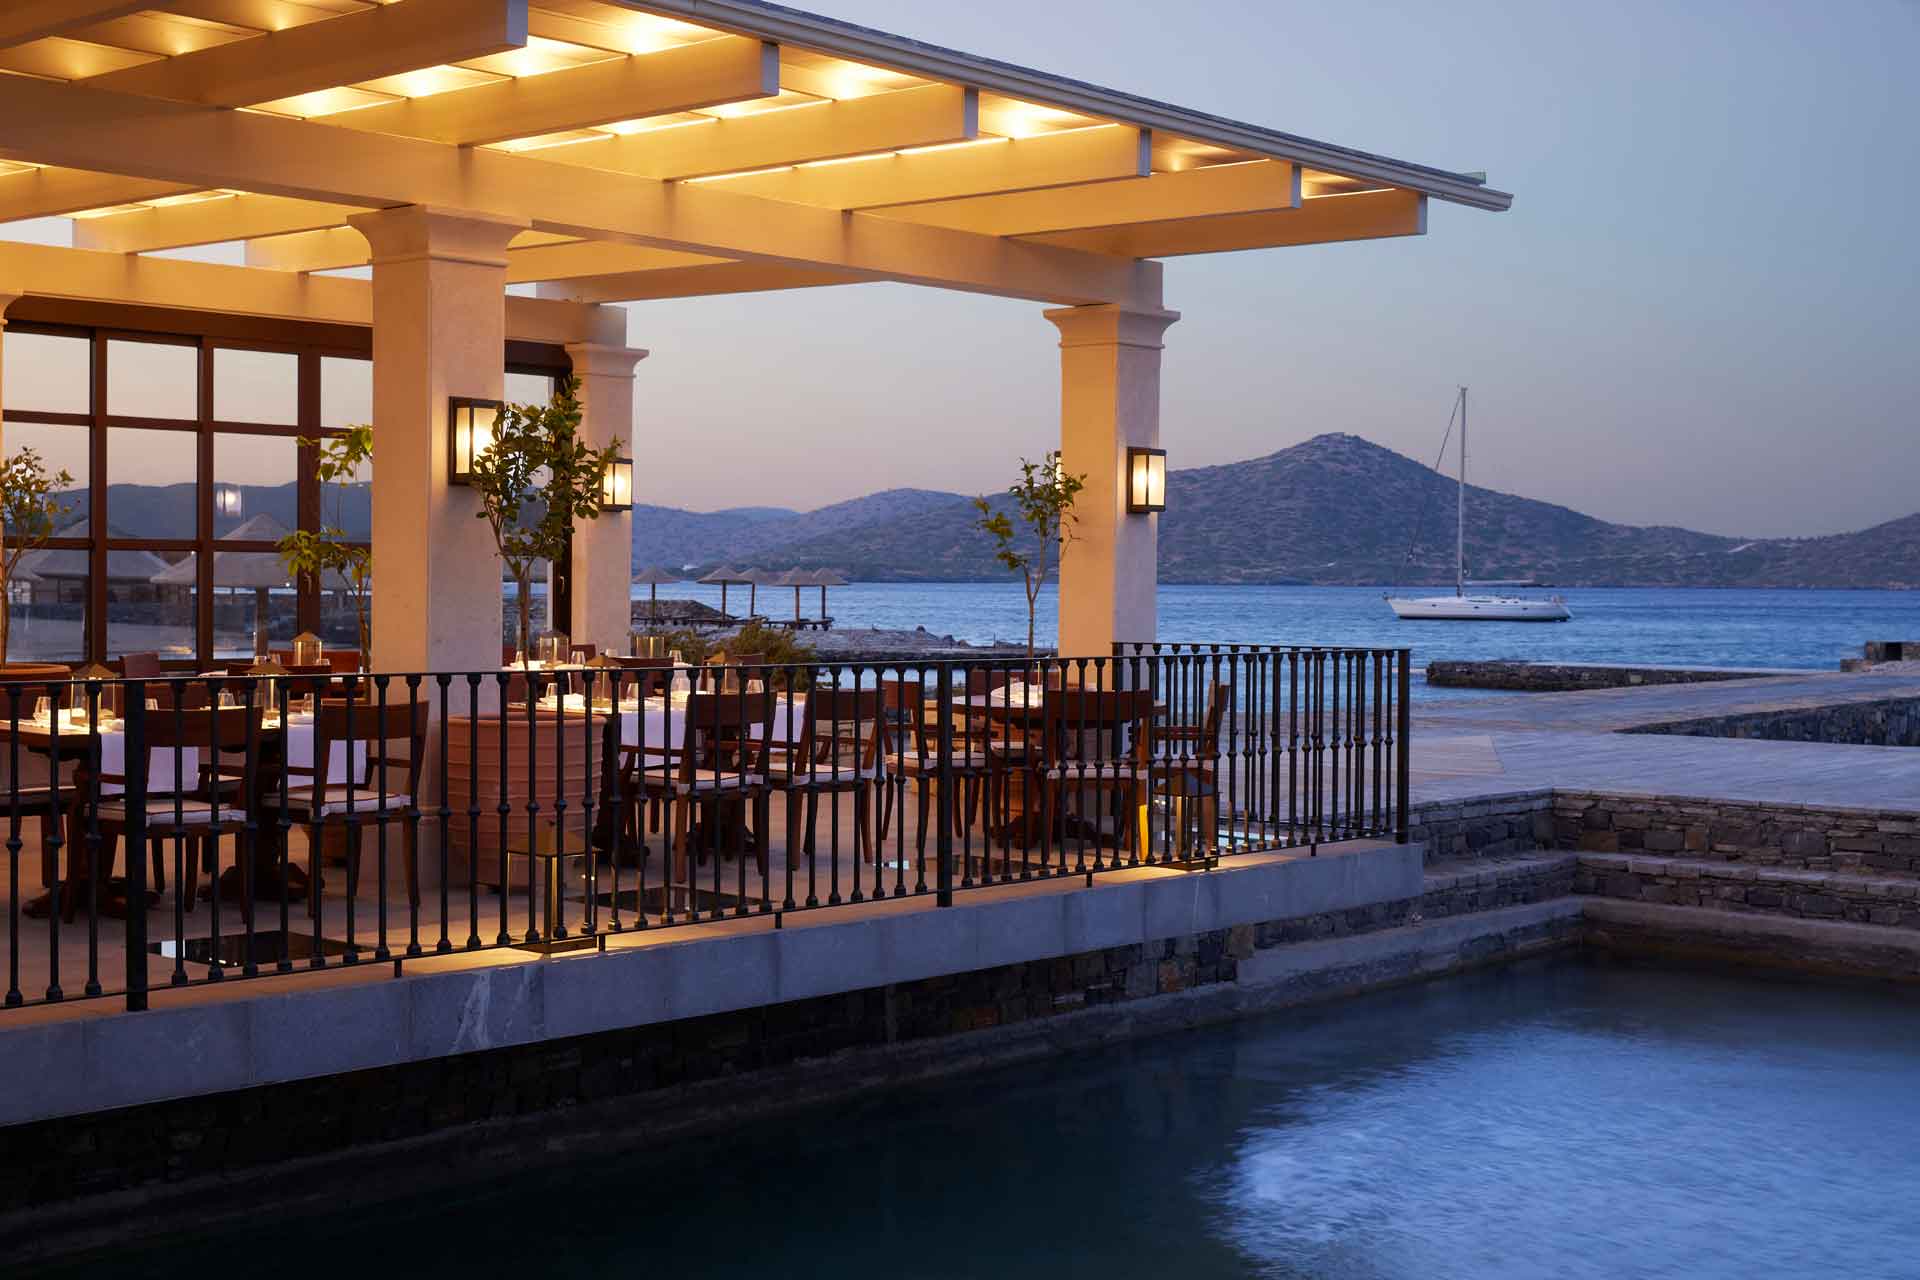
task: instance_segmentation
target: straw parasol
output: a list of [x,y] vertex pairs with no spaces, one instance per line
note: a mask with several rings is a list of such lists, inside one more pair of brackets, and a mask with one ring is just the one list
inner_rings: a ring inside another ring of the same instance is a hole
[[827,588],[849,585],[848,580],[832,570],[823,568],[815,571],[807,575],[807,585],[817,586],[820,590],[820,615],[823,620],[827,617]]
[[748,569],[742,571],[742,576],[750,588],[749,616],[757,615],[757,587],[761,585],[774,586],[786,585],[785,580],[786,575],[778,571],[769,569]]
[[683,580],[684,574],[659,566],[649,566],[641,569],[633,575],[631,582],[635,584],[644,584],[649,586],[649,621],[657,614],[657,585],[677,583]]
[[731,585],[745,582],[740,570],[722,564],[696,580],[699,584],[710,585],[719,585],[721,589],[721,614],[727,615],[727,589]]
[[801,618],[801,608],[800,593],[802,588],[812,584],[809,573],[796,566],[781,574],[769,585],[774,585],[791,587],[794,592],[794,619],[797,623]]

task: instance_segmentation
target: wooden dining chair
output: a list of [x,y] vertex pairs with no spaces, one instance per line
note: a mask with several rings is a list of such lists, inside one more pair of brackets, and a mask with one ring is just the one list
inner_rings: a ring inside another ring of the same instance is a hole
[[[222,835],[244,832],[248,818],[243,792],[200,785],[206,758],[239,756],[241,777],[256,778],[261,740],[261,707],[240,706],[224,708],[179,709],[148,717],[144,727],[149,759],[143,763],[151,777],[154,758],[175,757],[175,786],[163,791],[148,790],[144,809],[156,892],[165,890],[164,848],[171,840],[181,864],[175,887],[190,911],[197,897],[199,870],[217,871],[217,842]],[[101,798],[96,812],[102,847],[89,872],[94,878],[110,879],[130,813],[123,792],[132,762],[124,762],[119,773],[103,771],[98,775]],[[186,751],[203,758],[199,771],[183,769]],[[66,919],[73,919],[78,895],[70,894],[65,905]]]
[[639,815],[643,806],[656,802],[667,804],[671,814],[666,886],[684,883],[691,889],[689,839],[695,807],[703,811],[702,826],[711,833],[726,825],[741,831],[747,804],[756,805],[756,821],[763,836],[754,852],[764,885],[767,874],[766,803],[768,792],[768,743],[772,733],[775,700],[771,693],[694,693],[670,714],[679,720],[679,745],[668,754],[657,754],[650,745],[622,744],[620,772],[629,835],[640,848]]
[[[1154,698],[1150,690],[1100,691],[1077,689],[1048,690],[1043,704],[1041,742],[1028,774],[1040,797],[1043,850],[1062,832],[1069,797],[1081,798],[1081,819],[1086,822],[1087,794],[1117,798],[1122,804],[1122,822],[1136,853],[1144,849],[1146,835],[1139,820],[1150,778]],[[1100,841],[1097,805],[1093,820],[1096,851]],[[1115,830],[1116,851],[1129,838]]]
[[673,673],[671,658],[616,656],[615,660],[624,671],[638,674],[623,676],[620,686],[622,694],[633,691],[642,699],[662,696],[668,691]]
[[[1153,795],[1182,802],[1182,825],[1190,825],[1195,835],[1206,842],[1210,853],[1218,831],[1219,763],[1221,752],[1221,732],[1233,698],[1233,684],[1224,681],[1213,683],[1204,717],[1199,724],[1166,726],[1155,730],[1150,766]],[[1184,850],[1188,834],[1183,829],[1176,843],[1169,825],[1168,844]],[[1189,819],[1183,810],[1192,804],[1194,811]]]
[[[347,833],[349,897],[357,891],[362,838],[366,827],[401,820],[408,901],[417,908],[419,900],[416,824],[405,820],[416,806],[430,707],[427,699],[386,703],[326,699],[319,703],[315,713],[312,762],[304,766],[288,765],[285,810],[288,820],[308,827],[310,856],[309,912],[319,911],[322,879],[322,831],[329,827],[343,827]],[[328,773],[334,745],[343,745],[352,783],[332,783]],[[265,804],[279,810],[282,801],[278,789],[270,789],[265,796]]]
[[871,802],[875,787],[885,778],[880,759],[884,732],[881,691],[870,689],[839,689],[815,686],[807,695],[800,733],[792,742],[776,741],[768,751],[768,785],[787,796],[787,836],[789,856],[795,851],[801,806],[805,806],[805,833],[797,849],[810,856],[815,851],[818,802],[823,795],[834,799],[843,794],[854,796],[854,839],[856,856],[873,861]]
[[[880,696],[888,737],[885,759],[888,786],[882,790],[877,839],[881,848],[885,846],[894,806],[904,804],[906,785],[913,784],[917,799],[918,819],[915,846],[920,855],[925,853],[933,786],[940,776],[938,726],[926,723],[924,682],[910,679],[881,681]],[[970,738],[957,718],[951,765],[953,779],[962,790],[953,808],[954,836],[961,837],[980,813],[984,793],[990,791],[990,761],[984,744]]]

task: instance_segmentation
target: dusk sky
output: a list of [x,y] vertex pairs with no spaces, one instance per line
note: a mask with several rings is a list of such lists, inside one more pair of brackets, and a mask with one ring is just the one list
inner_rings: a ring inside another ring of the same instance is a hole
[[[1162,440],[1175,468],[1255,457],[1327,431],[1349,431],[1431,462],[1458,383],[1472,386],[1473,480],[1626,522],[1679,524],[1727,534],[1806,535],[1858,528],[1920,510],[1920,361],[1912,353],[1920,264],[1909,238],[1920,187],[1912,130],[1920,115],[1920,5],[1898,0],[1849,0],[1836,4],[1281,4],[1242,2],[811,0],[836,17],[1325,140],[1459,170],[1482,170],[1517,199],[1506,215],[1432,204],[1427,237],[1170,260],[1166,300],[1185,317],[1167,333]],[[635,304],[630,341],[654,353],[639,369],[635,475],[640,500],[700,508],[760,504],[809,508],[893,485],[976,491],[1003,487],[1021,455],[1036,456],[1057,441],[1057,336],[1035,305],[902,286],[867,286]],[[9,386],[37,375],[8,361]]]

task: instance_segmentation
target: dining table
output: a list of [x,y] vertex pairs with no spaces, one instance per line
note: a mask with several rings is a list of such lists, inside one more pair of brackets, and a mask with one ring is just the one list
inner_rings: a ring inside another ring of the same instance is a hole
[[[126,776],[126,721],[106,711],[94,723],[85,712],[61,711],[0,725],[0,741],[15,739],[29,752],[48,760],[54,770],[73,764],[66,808],[68,885],[92,876],[86,832],[86,805],[98,777]],[[308,712],[290,712],[284,724],[278,714],[270,711],[261,721],[259,743],[261,755],[250,801],[263,816],[253,846],[250,882],[256,897],[279,896],[281,856],[277,826],[264,820],[264,799],[277,787],[283,767],[312,769],[315,751],[314,716]],[[149,799],[193,790],[200,785],[202,751],[198,748],[155,747],[148,750],[146,782]],[[329,752],[328,783],[345,784],[356,765],[365,781],[367,746],[335,742]],[[49,849],[43,856],[42,881],[50,891],[24,905],[30,914],[46,911],[53,886],[60,878],[56,851]],[[221,893],[237,897],[245,884],[238,864],[221,873]],[[287,866],[287,895],[304,896],[307,874],[298,867]],[[123,793],[122,783],[100,782],[97,792],[104,797]],[[164,710],[149,710],[150,717],[165,716]]]

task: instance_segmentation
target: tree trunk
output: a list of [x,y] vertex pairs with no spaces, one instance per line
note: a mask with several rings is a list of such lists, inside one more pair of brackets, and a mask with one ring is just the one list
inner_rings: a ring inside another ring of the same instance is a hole
[[517,592],[517,613],[518,647],[525,663],[531,664],[530,627],[530,590],[529,575],[524,572],[517,572],[515,577]]
[[7,662],[11,618],[10,583],[0,582],[0,666]]
[[360,649],[360,664],[362,673],[372,673],[370,620],[367,603],[363,595],[355,595],[356,605],[357,625]]

